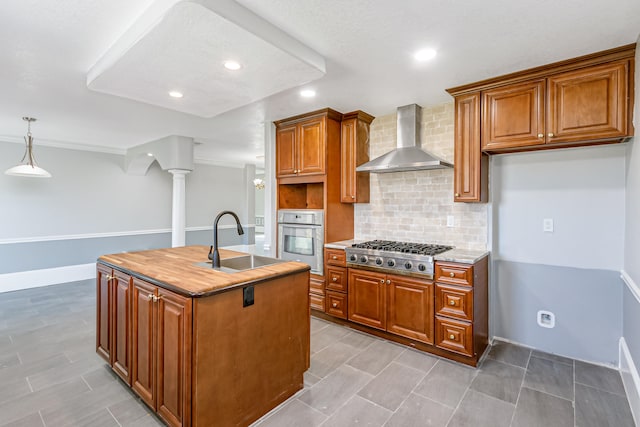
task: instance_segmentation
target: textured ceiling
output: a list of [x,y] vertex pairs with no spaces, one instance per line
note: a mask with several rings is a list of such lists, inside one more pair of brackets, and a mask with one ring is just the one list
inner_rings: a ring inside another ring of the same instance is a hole
[[[170,135],[189,136],[203,143],[196,147],[196,157],[227,164],[254,163],[263,150],[264,123],[319,108],[331,107],[343,112],[361,109],[375,116],[395,113],[396,106],[416,103],[426,106],[452,101],[444,89],[490,77],[635,42],[640,32],[640,0],[563,0],[490,0],[479,2],[456,0],[403,0],[399,2],[360,0],[237,0],[240,4],[322,56],[326,61],[326,75],[312,83],[283,91],[207,119],[202,117],[90,90],[86,86],[87,74],[107,51],[151,6],[176,2],[169,0],[5,0],[0,3],[0,139],[21,142],[25,131],[22,115],[39,118],[32,129],[36,142],[97,147],[101,149],[121,150]],[[412,58],[413,51],[426,45],[438,49],[438,56],[430,63],[416,64]],[[300,99],[298,92],[301,87],[312,87],[319,94],[313,99]],[[231,0],[208,0],[208,4],[232,4]],[[175,29],[177,38],[189,29]],[[165,72],[160,69],[151,69],[150,74]]]
[[[324,75],[324,59],[288,36],[282,37],[281,31],[265,22],[255,22],[258,17],[242,7],[235,8],[235,23],[218,13],[234,12],[228,8],[217,9],[208,7],[210,2],[180,1],[167,10],[149,29],[145,26],[149,20],[146,15],[140,18],[123,38],[124,42],[117,41],[89,72],[87,86],[93,90],[207,118],[258,101],[276,93],[316,80]],[[231,58],[243,66],[234,72],[226,69],[223,64]],[[183,93],[184,98],[171,98],[168,94],[172,89]]]

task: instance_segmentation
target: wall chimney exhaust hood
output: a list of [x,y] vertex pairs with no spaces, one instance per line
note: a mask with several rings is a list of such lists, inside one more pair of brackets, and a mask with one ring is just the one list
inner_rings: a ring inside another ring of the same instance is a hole
[[420,119],[422,108],[416,104],[412,104],[397,108],[397,148],[375,159],[363,164],[355,169],[359,172],[366,172],[379,173],[437,169],[450,168],[454,165],[440,158],[421,149],[420,132]]

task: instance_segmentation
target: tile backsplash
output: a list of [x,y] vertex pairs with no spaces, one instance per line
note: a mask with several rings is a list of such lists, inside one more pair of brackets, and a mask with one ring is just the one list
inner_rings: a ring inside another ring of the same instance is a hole
[[[448,244],[458,248],[484,250],[487,245],[487,227],[488,205],[480,203],[453,203],[453,169],[440,169],[434,170],[371,174],[371,188],[370,204],[355,204],[355,239],[383,239],[416,242]],[[452,103],[423,108],[421,122],[422,148],[453,163],[454,151],[454,104]],[[370,158],[374,159],[396,147],[396,113],[376,118],[371,124],[370,137]],[[454,216],[454,227],[447,227],[447,216]]]

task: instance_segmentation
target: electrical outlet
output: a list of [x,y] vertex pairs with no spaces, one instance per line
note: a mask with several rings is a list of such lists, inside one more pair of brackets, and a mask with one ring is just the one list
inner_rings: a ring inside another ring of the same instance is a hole
[[454,216],[452,215],[448,215],[447,218],[447,227],[454,227]]
[[554,328],[555,324],[555,316],[552,312],[544,310],[539,310],[537,313],[537,322],[539,326],[546,328]]
[[543,232],[553,232],[554,230],[554,222],[552,218],[546,218],[544,219],[543,220]]

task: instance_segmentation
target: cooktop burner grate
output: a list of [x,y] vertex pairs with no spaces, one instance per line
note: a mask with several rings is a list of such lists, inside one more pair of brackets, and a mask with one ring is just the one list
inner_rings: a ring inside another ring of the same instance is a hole
[[454,248],[451,246],[447,246],[443,245],[393,241],[383,240],[373,240],[361,243],[353,244],[352,247],[356,248],[386,251],[393,252],[407,253],[431,256],[439,254]]

